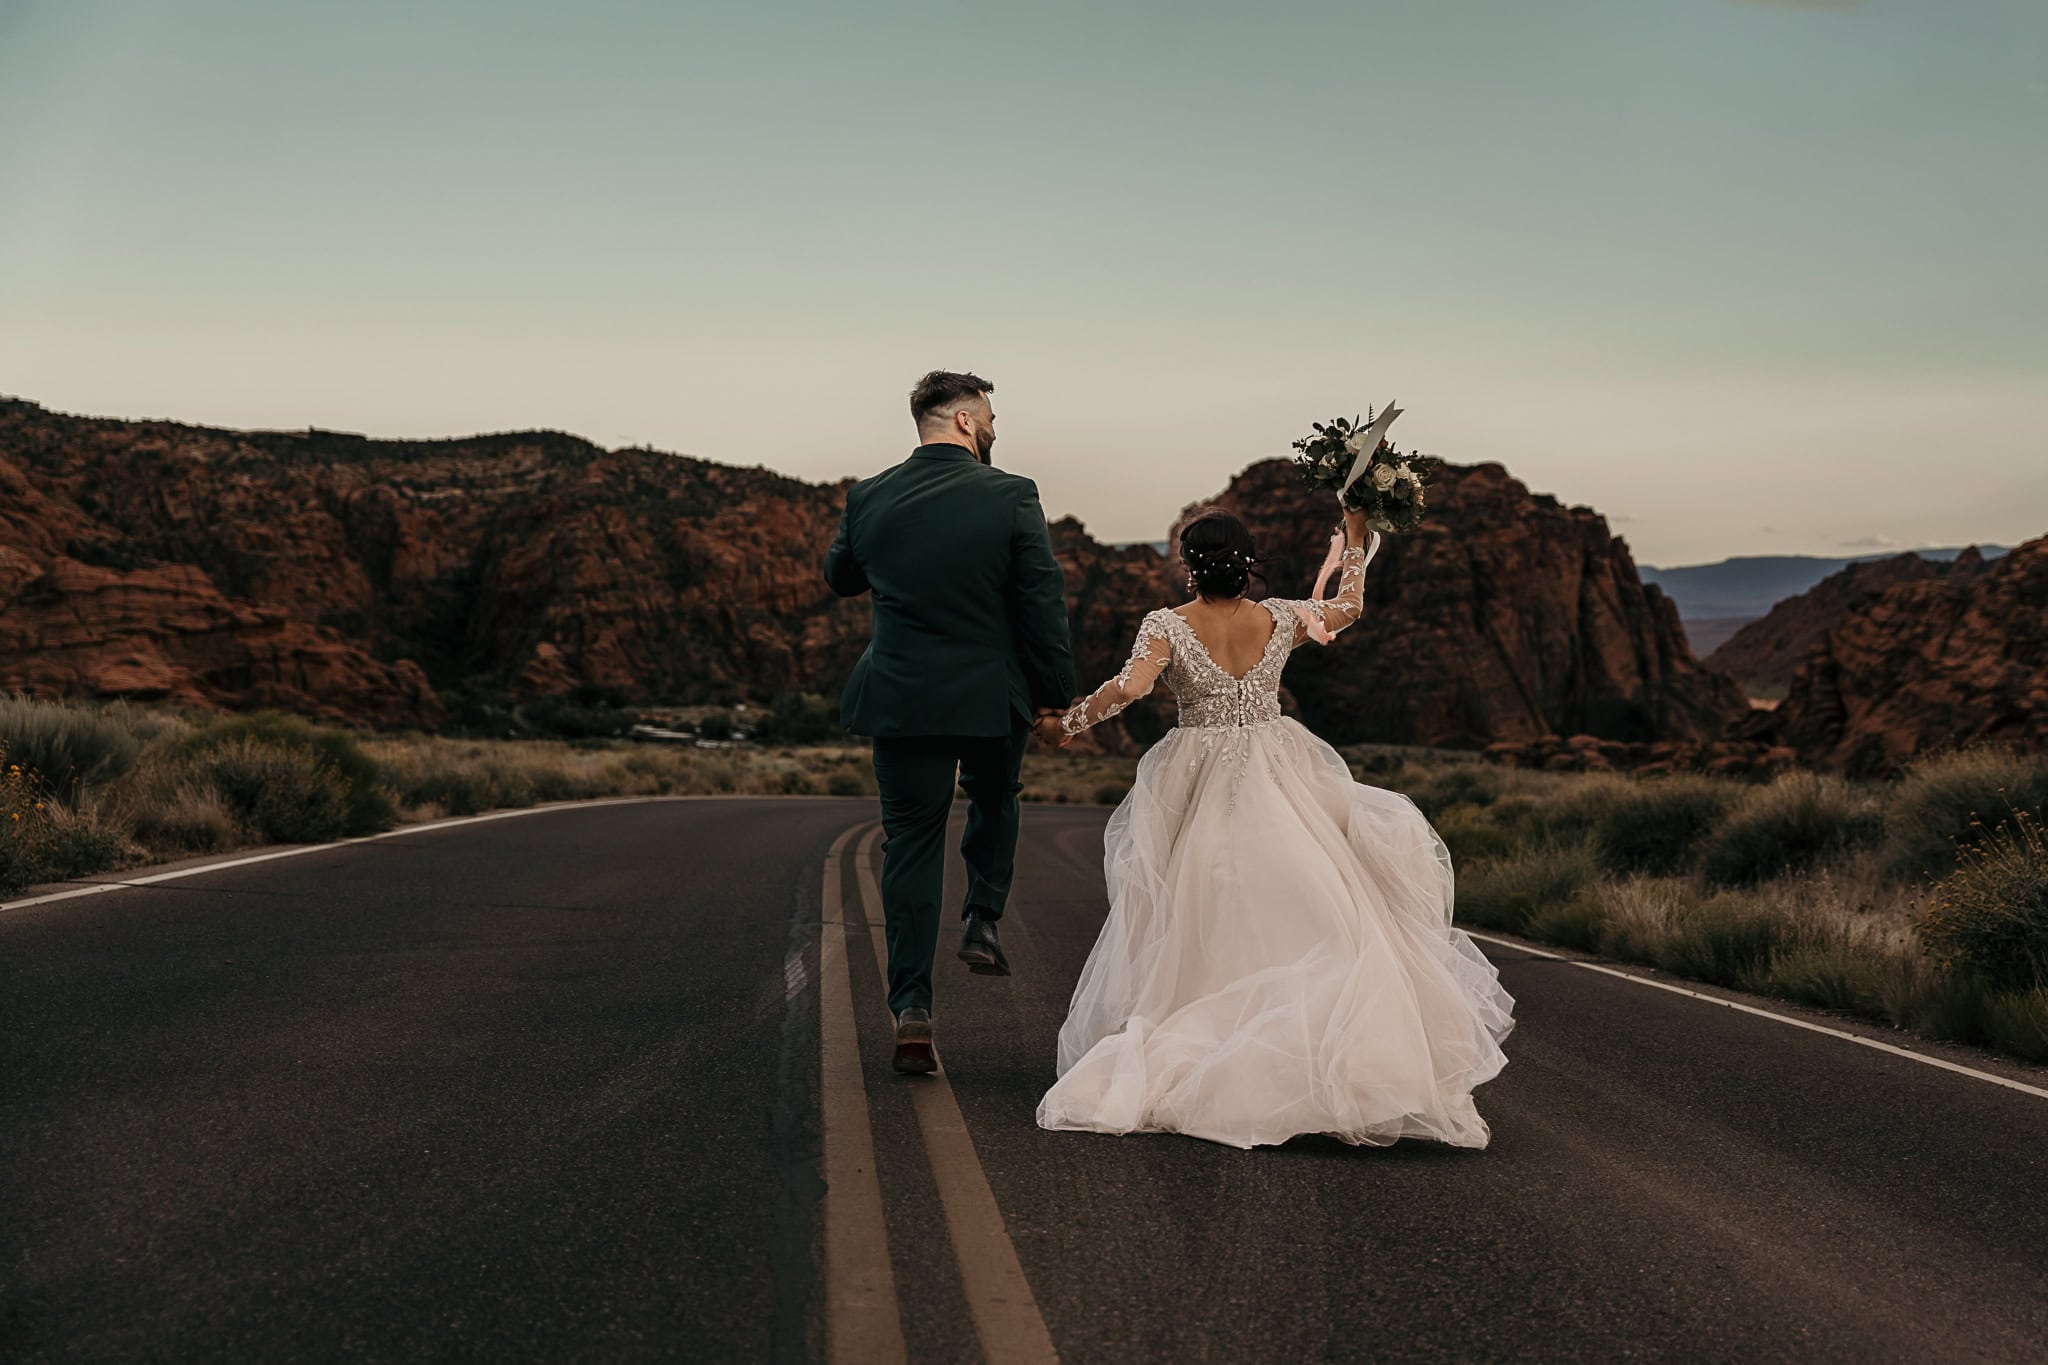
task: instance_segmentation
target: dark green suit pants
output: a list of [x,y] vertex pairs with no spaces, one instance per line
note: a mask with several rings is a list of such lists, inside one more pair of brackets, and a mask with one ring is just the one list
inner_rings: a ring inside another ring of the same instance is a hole
[[913,1006],[931,1009],[931,979],[941,920],[945,834],[957,784],[967,795],[969,806],[960,851],[968,872],[963,918],[970,909],[991,920],[1000,918],[1010,889],[1019,824],[1019,774],[1030,731],[1021,727],[1005,737],[875,737],[873,756],[886,841],[881,881],[888,952],[888,1001],[892,1014]]

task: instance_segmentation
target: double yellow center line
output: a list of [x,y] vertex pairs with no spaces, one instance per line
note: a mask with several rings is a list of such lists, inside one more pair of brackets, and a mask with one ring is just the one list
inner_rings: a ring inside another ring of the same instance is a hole
[[[850,952],[870,951],[879,971],[887,961],[882,904],[875,869],[882,832],[872,824],[850,828],[833,843],[824,862],[820,970],[821,1110],[824,1178],[825,1306],[827,1359],[849,1365],[907,1360],[900,1309],[888,1252],[887,1224],[877,1171],[851,984]],[[1056,1361],[1057,1357],[940,1058],[937,1074],[891,1080],[908,1088],[978,1339],[987,1360],[1002,1365]],[[845,918],[841,882],[849,844],[865,924]]]

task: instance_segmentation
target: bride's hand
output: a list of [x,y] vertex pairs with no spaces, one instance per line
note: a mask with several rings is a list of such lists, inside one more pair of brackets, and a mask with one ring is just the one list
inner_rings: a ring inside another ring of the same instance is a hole
[[1343,527],[1347,546],[1365,546],[1371,533],[1368,523],[1368,513],[1364,510],[1346,507],[1344,511]]

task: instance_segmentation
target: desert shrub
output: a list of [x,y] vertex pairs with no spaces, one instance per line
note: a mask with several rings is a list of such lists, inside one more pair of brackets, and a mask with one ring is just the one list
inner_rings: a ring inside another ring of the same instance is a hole
[[539,696],[526,699],[513,709],[516,717],[528,729],[538,735],[569,740],[612,738],[626,735],[639,720],[639,714],[625,704],[624,694],[614,690],[584,683],[565,696]]
[[1431,821],[1454,806],[1485,807],[1500,795],[1501,779],[1498,770],[1473,764],[1463,764],[1428,772],[1419,780],[1409,784],[1407,794]]
[[12,759],[5,746],[0,744],[0,895],[9,895],[43,879],[43,847],[47,826],[47,802],[37,776]]
[[845,738],[845,733],[839,725],[839,708],[836,703],[816,694],[787,691],[777,697],[756,728],[755,738],[764,743],[779,744],[815,744]]
[[440,689],[445,731],[450,734],[468,737],[514,738],[520,734],[524,726],[509,692],[481,683],[473,682],[467,685],[452,685]]
[[1767,786],[1753,789],[1707,838],[1701,851],[1701,872],[1710,885],[1747,887],[1785,873],[1803,870],[1853,850],[1874,845],[1882,836],[1882,822],[1872,797],[1835,776],[1798,771],[1783,774]]
[[42,873],[43,863],[32,831],[15,828],[0,832],[0,897],[11,896],[44,879]]
[[1433,823],[1458,866],[1479,859],[1503,857],[1511,853],[1516,844],[1515,838],[1490,819],[1488,811],[1469,803],[1459,803],[1446,808]]
[[153,785],[131,806],[127,819],[133,838],[149,851],[161,854],[203,854],[231,848],[242,841],[242,833],[230,808],[217,789],[187,780],[176,780]]
[[152,744],[174,742],[194,730],[194,724],[179,713],[156,707],[134,705],[125,700],[118,700],[101,707],[101,713],[109,720],[128,730],[146,748]]
[[652,795],[664,793],[670,789],[672,780],[667,774],[634,767],[622,760],[605,765],[602,775],[612,795]]
[[451,815],[475,814],[490,810],[524,808],[536,804],[539,799],[533,778],[533,765],[518,762],[507,756],[487,755],[465,763],[459,763],[437,778],[431,775],[419,788],[423,796],[438,803]]
[[734,723],[730,713],[715,712],[702,717],[695,725],[696,734],[702,739],[721,742],[730,740],[734,732]]
[[785,795],[807,795],[816,794],[817,786],[810,774],[797,767],[784,768],[769,779],[767,790],[771,793],[779,793]]
[[553,762],[542,759],[524,765],[526,781],[532,792],[535,803],[581,800],[610,795],[624,794],[626,787],[633,785],[623,764],[578,762],[565,755]]
[[1576,841],[1594,833],[1611,812],[1638,799],[1641,783],[1607,773],[1566,777],[1547,788],[1521,822],[1530,833],[1557,841]]
[[2029,1062],[2048,1063],[2048,988],[2036,988],[2029,991],[1996,993],[1986,999],[1984,1011],[1984,1028],[1990,1045]]
[[1512,794],[1502,796],[1493,802],[1486,812],[1488,819],[1505,831],[1518,831],[1532,824],[1539,809],[1539,801],[1526,794]]
[[1652,960],[1656,965],[1680,975],[1717,984],[1752,989],[1764,984],[1774,950],[1789,937],[1787,920],[1754,899],[1738,893],[1724,893],[1702,902],[1686,906],[1670,918],[1667,934],[1657,946]]
[[1525,921],[1524,932],[1530,937],[1542,942],[1589,951],[1598,950],[1605,935],[1605,908],[1600,897],[1583,889],[1564,902],[1533,911]]
[[1929,1038],[1982,1045],[1991,1039],[1991,1017],[1998,992],[1982,979],[1966,973],[1936,972],[1911,996],[1897,1002],[1896,1019],[1906,1027]]
[[1533,846],[1501,859],[1480,861],[1457,871],[1456,910],[1460,918],[1478,926],[1522,933],[1532,914],[1564,903],[1598,876],[1598,868],[1590,848],[1581,842]]
[[74,807],[51,802],[45,813],[45,825],[40,842],[40,880],[55,880],[89,876],[117,867],[128,858],[129,844],[121,827],[91,807]]
[[1974,844],[2023,810],[2038,819],[2048,818],[2048,759],[2024,756],[1997,747],[1983,747],[1931,757],[1914,764],[1895,788],[1884,814],[1886,870],[1901,881],[1942,876],[1956,868],[1958,848]]
[[[1771,887],[1756,892],[1724,892],[1702,900],[1682,877],[1641,877],[1594,882],[1563,906],[1530,920],[1531,935],[1599,951],[1614,958],[1657,966],[1682,976],[1836,1005],[1852,996],[1867,1013],[1881,1011],[1880,984],[1915,968],[1911,950],[1893,946],[1880,925],[1848,917],[1832,907],[1812,915],[1814,890]],[[1854,989],[1829,981],[1853,969],[1861,975]]]
[[859,797],[866,794],[866,787],[859,774],[849,771],[841,771],[830,775],[827,785],[828,794],[839,797]]
[[183,756],[182,778],[214,789],[235,818],[264,841],[295,843],[319,842],[340,837],[348,828],[350,809],[349,785],[324,758],[309,747],[274,742],[254,735],[242,735]]
[[2021,991],[2003,991],[1969,973],[1937,973],[1892,1015],[1896,1022],[1925,1036],[1990,1047],[2032,1063],[2048,1063],[2048,989],[2038,988]]
[[1119,805],[1128,794],[1128,786],[1121,783],[1111,782],[1102,784],[1094,790],[1093,799],[1097,805]]
[[1936,885],[1918,930],[1929,952],[1945,965],[1977,977],[1999,990],[2026,991],[2048,986],[2048,840],[2039,821],[2023,812],[1990,836],[1960,852],[1958,869]]
[[1692,905],[1694,898],[1685,884],[1677,879],[1643,877],[1619,881],[1604,879],[1588,887],[1578,898],[1589,903],[1590,909],[1582,914],[1598,920],[1597,949],[1604,954],[1634,962],[1653,963],[1674,919]]
[[640,778],[645,789],[651,792],[662,793],[674,791],[683,778],[689,756],[683,751],[655,749],[639,749],[627,754],[621,762],[622,771]]
[[304,751],[333,772],[344,792],[345,812],[342,833],[358,835],[389,829],[397,818],[379,765],[363,751],[353,736],[339,730],[315,727],[301,717],[275,711],[260,711],[217,719],[179,740],[173,751],[181,755],[197,755],[247,739],[272,747]]
[[1899,975],[1895,964],[1866,945],[1842,939],[1797,944],[1780,949],[1770,961],[1767,982],[1771,994],[1818,1007],[1876,1018],[1888,1017],[1887,1004]]
[[0,699],[0,745],[10,753],[9,761],[39,773],[45,792],[65,802],[75,802],[86,789],[116,779],[133,767],[143,743],[128,722],[128,709],[106,710],[35,699],[18,693]]
[[1604,810],[1594,827],[1594,844],[1602,866],[1617,875],[1669,875],[1685,870],[1702,839],[1735,800],[1727,784],[1709,779],[1676,777],[1639,783],[1635,795]]

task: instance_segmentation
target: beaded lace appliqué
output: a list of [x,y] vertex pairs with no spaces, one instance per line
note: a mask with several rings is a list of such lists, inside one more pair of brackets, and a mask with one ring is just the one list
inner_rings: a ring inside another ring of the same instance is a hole
[[1155,610],[1142,619],[1130,657],[1118,674],[1089,697],[1074,704],[1061,718],[1061,730],[1070,737],[1117,714],[1148,693],[1161,672],[1168,666],[1172,651],[1170,628],[1163,618],[1180,619],[1170,611]]
[[1358,546],[1344,552],[1337,593],[1327,601],[1266,600],[1260,604],[1274,617],[1274,630],[1260,659],[1241,677],[1233,677],[1214,661],[1184,616],[1165,608],[1151,612],[1141,623],[1131,657],[1117,676],[1087,699],[1074,705],[1061,719],[1062,732],[1072,735],[1117,714],[1148,693],[1162,672],[1179,702],[1179,726],[1186,729],[1225,730],[1278,721],[1283,716],[1277,694],[1284,665],[1306,633],[1300,613],[1310,613],[1332,634],[1357,621],[1361,609],[1365,550]]

